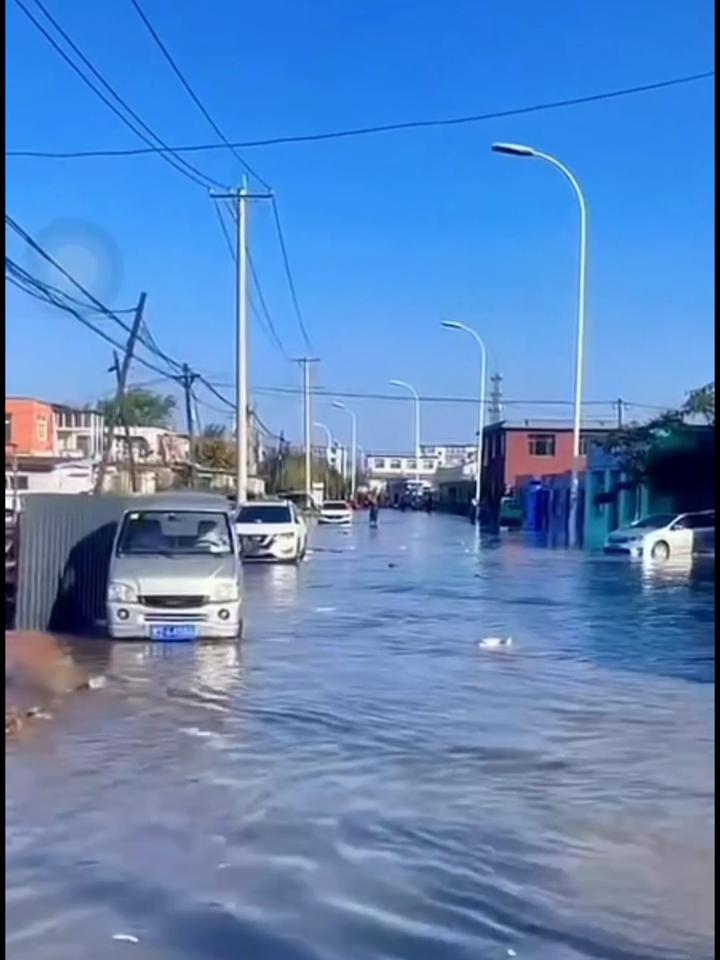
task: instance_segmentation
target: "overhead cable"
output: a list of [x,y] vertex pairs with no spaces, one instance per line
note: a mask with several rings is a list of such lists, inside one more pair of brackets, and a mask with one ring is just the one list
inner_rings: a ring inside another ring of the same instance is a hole
[[225,146],[230,150],[245,170],[268,189],[271,189],[269,185],[244,159],[229,141],[193,89],[146,15],[138,0],[130,0],[133,6],[153,39],[182,85],[201,113]]
[[[705,80],[715,76],[715,70],[710,70],[665,80],[583,96],[543,102],[525,106],[463,116],[406,121],[316,133],[278,136],[270,138],[230,142],[230,146],[236,148],[256,148],[287,144],[314,142],[371,135],[415,129],[463,125],[577,106],[628,97]],[[16,150],[7,152],[7,156],[55,159],[69,159],[134,156],[163,151],[156,148],[105,149],[61,151]],[[182,153],[212,151],[226,148],[224,144],[208,143],[173,145],[169,152]]]
[[[181,157],[158,135],[154,132],[105,79],[50,13],[40,0],[35,0],[36,4],[74,52],[103,86],[135,121],[134,123],[106,96],[66,52],[49,32],[31,12],[22,0],[14,0],[22,11],[62,58],[80,78],[117,117],[137,136],[148,145],[148,152],[160,154],[174,168],[199,185],[207,188],[214,186],[225,188],[223,184],[208,176]],[[161,147],[156,146],[149,137],[156,141]]]

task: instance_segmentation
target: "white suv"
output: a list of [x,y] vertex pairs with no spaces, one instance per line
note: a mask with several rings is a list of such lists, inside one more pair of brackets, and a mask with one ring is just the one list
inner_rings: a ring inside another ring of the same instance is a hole
[[620,528],[609,535],[605,543],[605,553],[624,553],[636,556],[648,557],[655,560],[666,560],[671,557],[688,556],[700,552],[714,551],[715,510],[709,510],[693,513],[654,515],[642,518],[625,528]]
[[255,501],[242,505],[237,515],[235,525],[240,545],[243,560],[299,562],[304,556],[307,549],[307,529],[305,523],[292,502],[285,501]]

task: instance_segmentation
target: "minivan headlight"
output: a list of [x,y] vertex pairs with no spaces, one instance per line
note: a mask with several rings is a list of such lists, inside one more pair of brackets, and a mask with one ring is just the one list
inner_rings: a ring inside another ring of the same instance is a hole
[[214,585],[211,596],[212,601],[217,602],[234,602],[239,600],[239,587],[236,581],[230,581],[226,582],[221,582]]
[[108,600],[126,603],[130,603],[137,602],[138,597],[135,587],[129,584],[121,582],[110,582],[108,589]]

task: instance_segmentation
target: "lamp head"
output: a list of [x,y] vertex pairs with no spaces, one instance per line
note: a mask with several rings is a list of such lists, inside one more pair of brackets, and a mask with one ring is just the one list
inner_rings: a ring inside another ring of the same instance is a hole
[[492,150],[499,153],[513,156],[528,157],[532,157],[536,155],[536,151],[532,148],[526,145],[511,143],[496,142],[492,144]]

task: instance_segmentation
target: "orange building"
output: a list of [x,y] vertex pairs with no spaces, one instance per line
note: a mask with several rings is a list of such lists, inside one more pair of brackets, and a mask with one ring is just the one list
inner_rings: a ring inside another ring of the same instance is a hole
[[50,404],[28,398],[7,398],[5,404],[5,439],[6,453],[29,456],[52,456],[57,454],[57,443],[54,412]]

